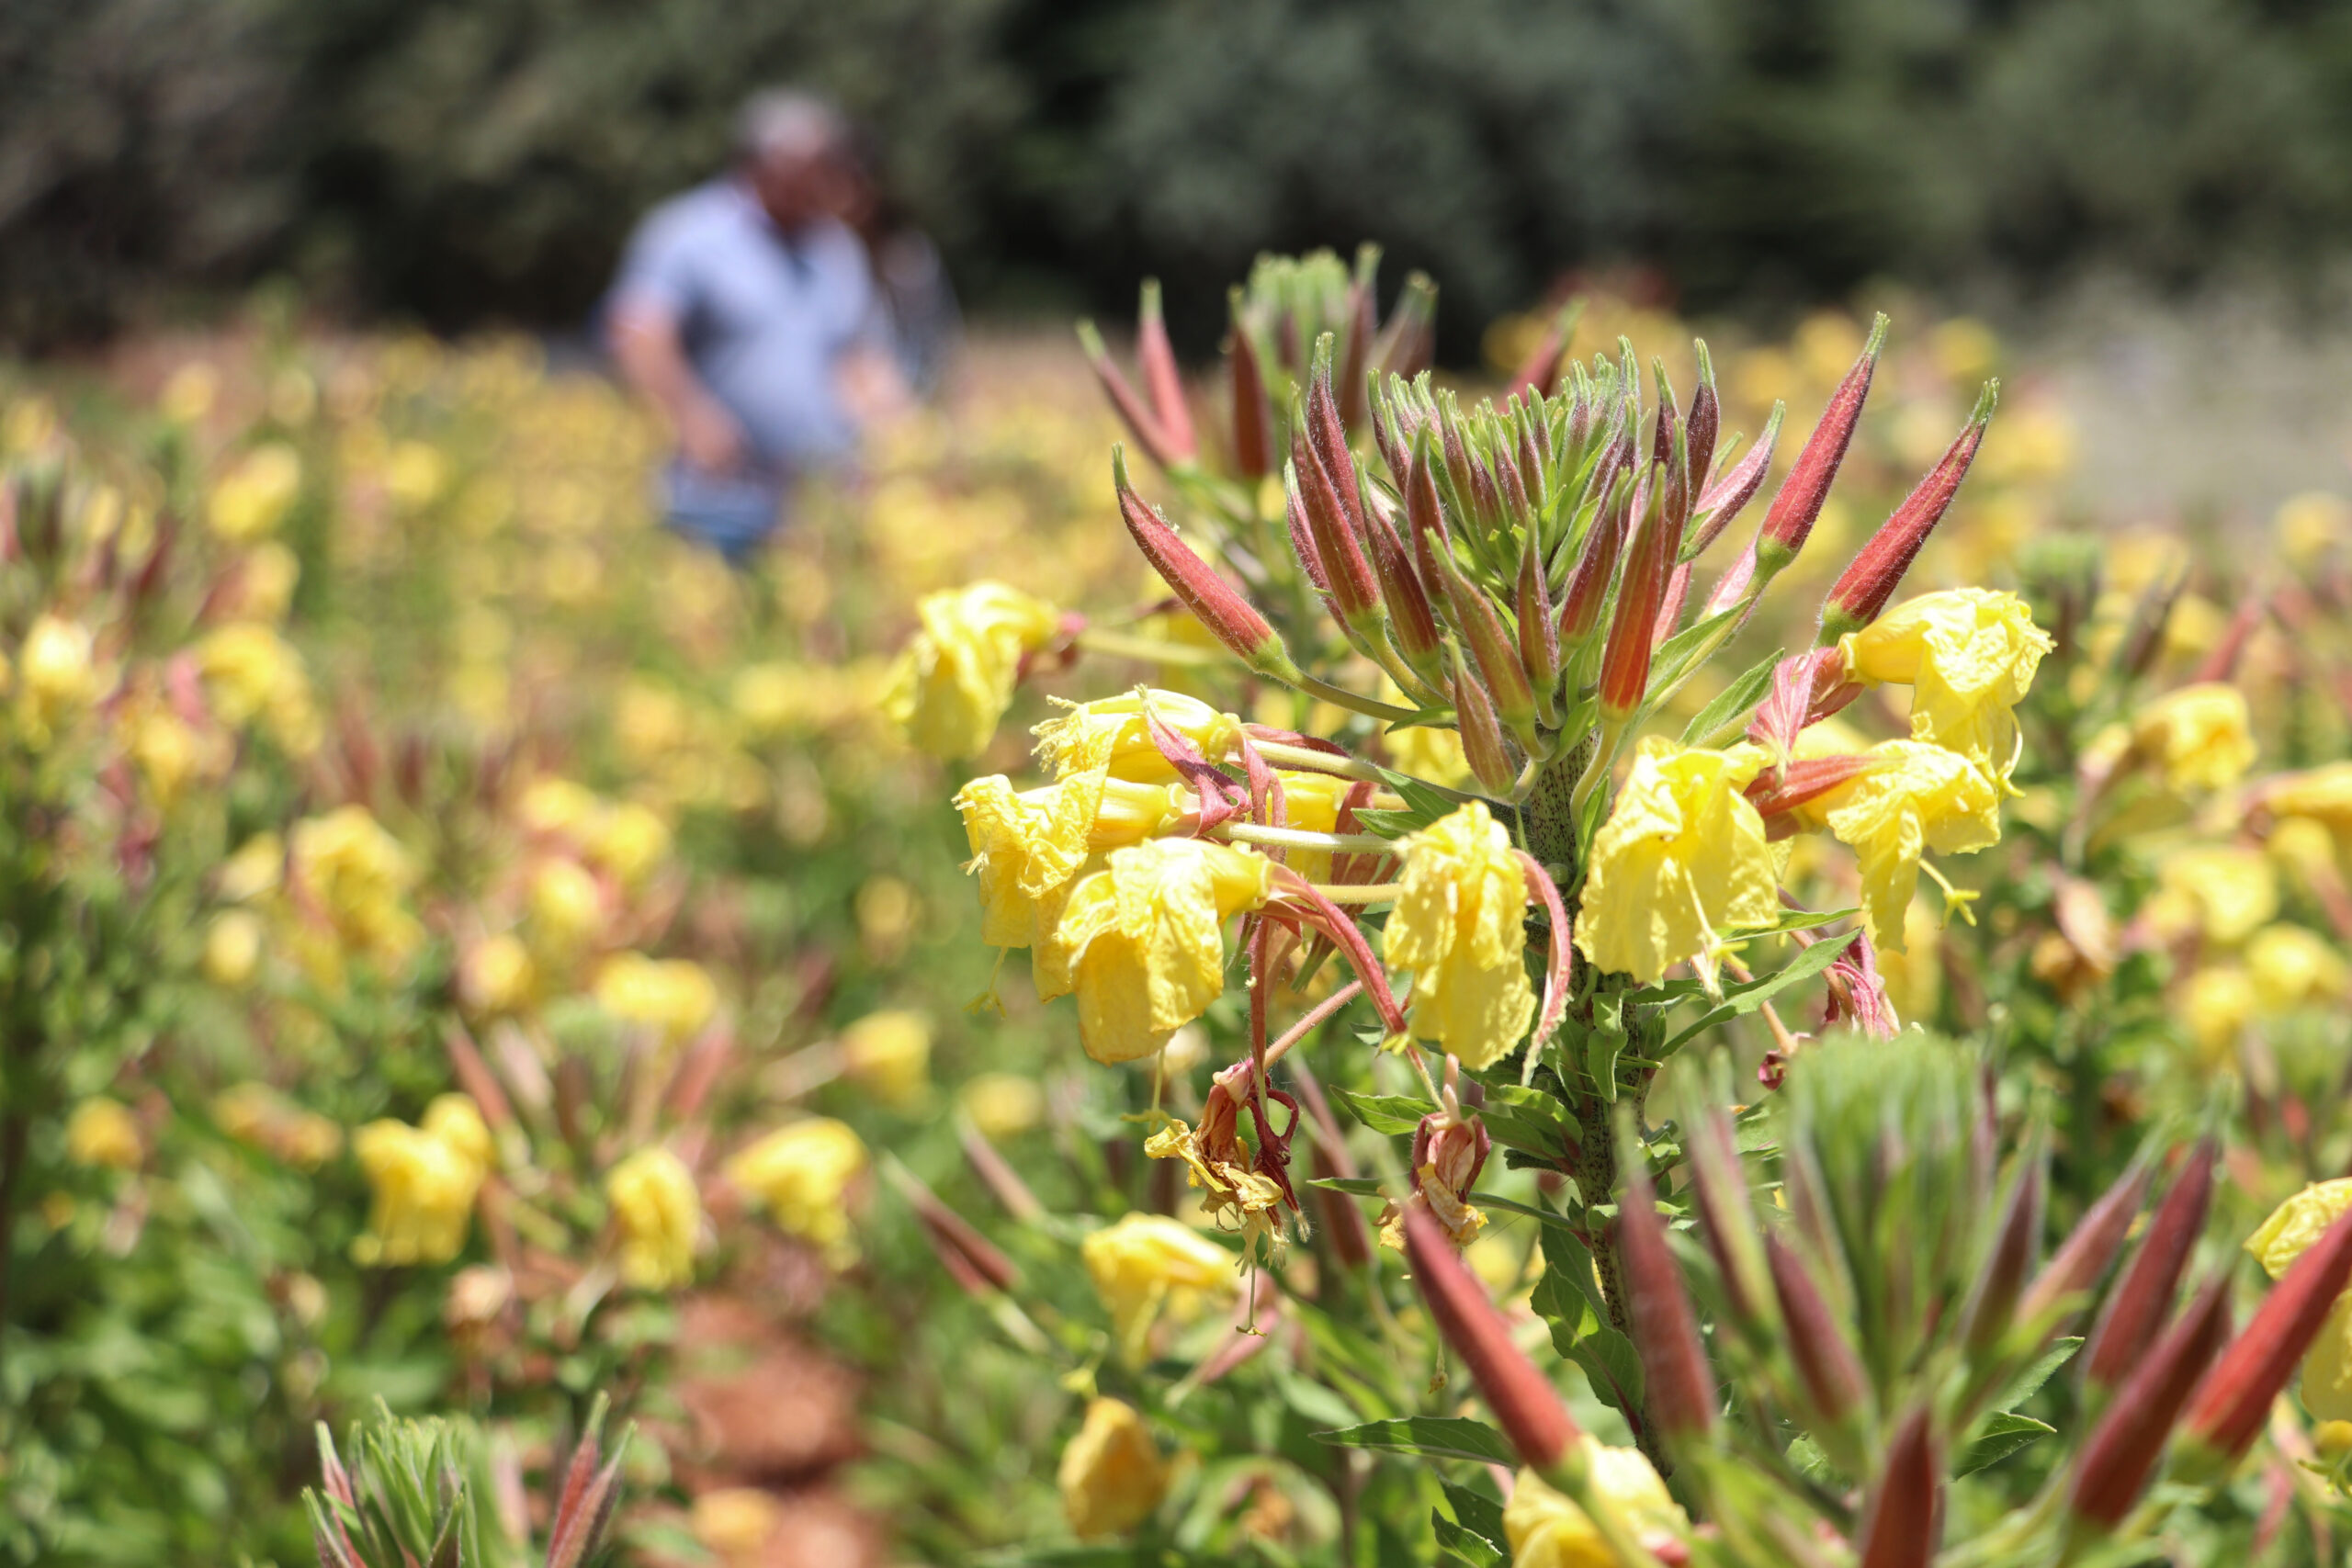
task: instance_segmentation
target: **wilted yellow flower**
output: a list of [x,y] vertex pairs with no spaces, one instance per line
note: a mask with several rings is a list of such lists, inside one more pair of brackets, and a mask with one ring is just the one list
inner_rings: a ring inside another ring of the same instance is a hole
[[354,1136],[353,1148],[375,1196],[368,1232],[354,1244],[354,1258],[364,1265],[439,1264],[454,1258],[464,1247],[472,1204],[492,1167],[492,1142],[477,1107],[467,1095],[448,1094],[433,1100],[420,1127],[388,1119],[368,1123]]
[[329,917],[340,940],[349,949],[383,963],[403,964],[422,942],[424,931],[402,902],[416,875],[409,855],[364,807],[355,804],[297,823],[290,837],[291,878]]
[[982,581],[959,590],[926,595],[916,606],[921,626],[893,670],[884,704],[885,714],[906,729],[917,749],[949,759],[973,756],[985,749],[1011,702],[1023,654],[1045,648],[1057,632],[1059,616],[1052,606],[999,582]]
[[718,1010],[717,987],[707,971],[690,960],[655,960],[635,953],[621,953],[607,961],[599,972],[594,986],[594,998],[609,1012],[626,1023],[649,1029],[673,1046],[681,1043],[702,1030]]
[[2217,682],[2183,686],[2156,699],[2132,721],[2132,734],[2134,750],[2161,767],[2166,787],[2177,793],[2217,790],[2234,784],[2253,763],[2256,752],[2246,700],[2235,686]]
[[2158,868],[2160,905],[2152,913],[2161,934],[2182,935],[2181,917],[2188,916],[2209,942],[2233,947],[2276,917],[2279,904],[2276,871],[2262,852],[2241,843],[2188,846],[2168,856]]
[[2341,1000],[2347,988],[2346,963],[2318,933],[2299,926],[2274,923],[2256,931],[2246,942],[2244,960],[2254,988],[2256,1008],[2264,1016],[2276,1016],[2301,1009]]
[[1747,744],[1723,751],[1681,748],[1657,736],[1645,739],[1606,822],[1595,836],[1576,937],[1577,946],[1598,966],[1654,984],[1674,962],[1689,959],[1712,977],[1722,945],[1719,932],[1772,923],[1779,916],[1775,871],[1763,821],[1741,792],[1763,764],[1763,752]]
[[605,1190],[621,1236],[619,1266],[623,1280],[632,1288],[650,1291],[670,1290],[692,1282],[695,1243],[703,1211],[691,1172],[674,1154],[663,1147],[649,1145],[626,1157],[608,1173]]
[[1206,1236],[1170,1216],[1131,1213],[1117,1223],[1087,1235],[1081,1246],[1083,1259],[1097,1293],[1113,1316],[1114,1337],[1127,1364],[1139,1366],[1144,1359],[1150,1331],[1163,1307],[1178,1293],[1225,1291],[1234,1287],[1233,1258]]
[[829,1118],[808,1118],[785,1125],[731,1156],[724,1167],[727,1179],[764,1208],[781,1228],[821,1248],[838,1267],[854,1258],[847,1204],[848,1189],[868,1164],[865,1147],[847,1124]]
[[287,444],[273,442],[252,447],[217,482],[208,501],[207,517],[211,532],[225,542],[239,543],[255,539],[275,530],[300,492],[303,468],[298,453]]
[[460,961],[458,978],[460,992],[470,1006],[481,1012],[493,1014],[512,1012],[527,1003],[536,982],[533,962],[523,942],[510,932],[493,932],[471,947]]
[[2206,1065],[2222,1066],[2234,1060],[2238,1043],[2256,1008],[2256,996],[2252,980],[2244,968],[2233,964],[2211,965],[2199,969],[2189,977],[2183,1000],[2183,1017]]
[[1031,1078],[1010,1073],[986,1073],[967,1081],[959,1094],[960,1104],[982,1134],[994,1141],[1017,1135],[1037,1126],[1045,1114],[1045,1095]]
[[[1592,1521],[1576,1503],[1546,1483],[1533,1469],[1521,1470],[1503,1517],[1514,1568],[1620,1568],[1620,1562]],[[1582,1438],[1592,1487],[1647,1546],[1679,1540],[1688,1529],[1688,1518],[1645,1457],[1637,1449],[1606,1447],[1588,1434]]]
[[[2275,1281],[2352,1206],[2352,1178],[2311,1184],[2279,1206],[2245,1244]],[[2339,1297],[2304,1358],[2301,1397],[2308,1412],[2321,1421],[2352,1420],[2352,1292]]]
[[17,654],[17,672],[21,712],[29,742],[37,747],[47,745],[54,730],[88,708],[101,694],[102,680],[95,661],[95,637],[88,626],[45,612],[33,620]]
[[905,1110],[922,1101],[929,1090],[928,1066],[932,1039],[929,1021],[920,1012],[894,1009],[867,1015],[844,1028],[840,1042],[844,1074],[890,1107]]
[[1906,939],[1905,913],[1913,897],[1922,852],[1953,853],[1973,852],[1999,841],[1998,795],[1991,780],[1965,756],[1936,745],[1915,741],[1888,741],[1870,749],[1878,765],[1826,796],[1823,815],[1832,835],[1854,850],[1861,870],[1866,914],[1873,944],[1882,951],[1901,951]]
[[1170,783],[1180,776],[1152,739],[1146,712],[1189,742],[1212,762],[1228,758],[1242,734],[1241,720],[1194,697],[1166,690],[1142,689],[1083,704],[1057,703],[1063,712],[1034,728],[1036,757],[1059,779],[1091,769],[1107,769],[1111,777],[1140,783]]
[[1383,933],[1383,957],[1390,966],[1413,971],[1410,1025],[1417,1038],[1434,1040],[1475,1071],[1493,1063],[1516,1044],[1528,1028],[1536,1000],[1525,969],[1523,916],[1527,892],[1524,871],[1512,852],[1509,831],[1476,800],[1400,841],[1402,889]]
[[254,622],[238,622],[219,627],[200,640],[194,652],[213,707],[225,723],[239,728],[260,720],[281,748],[299,757],[317,750],[323,729],[313,705],[310,684],[300,654],[269,626]]
[[1041,999],[1077,992],[1082,1043],[1095,1060],[1108,1064],[1145,1057],[1160,1049],[1176,1028],[1198,1016],[1224,989],[1222,923],[1227,917],[1262,906],[1272,887],[1272,863],[1250,852],[1196,839],[1153,840],[1112,852],[1106,868],[1077,883],[1048,940],[1040,944],[1035,966]]
[[1978,589],[1960,589],[1928,594],[1894,606],[1870,626],[1839,640],[1849,674],[1864,682],[1912,685],[1912,737],[1963,753],[2006,786],[2022,744],[2012,710],[2026,695],[2041,658],[2054,644],[2034,625],[2025,603],[2011,593]]
[[1089,1540],[1127,1533],[1156,1511],[1168,1488],[1168,1470],[1142,1416],[1131,1406],[1116,1399],[1096,1398],[1090,1403],[1082,1427],[1062,1453],[1057,1476],[1065,1514],[1075,1535]]
[[127,1170],[136,1169],[144,1159],[144,1146],[139,1125],[128,1109],[110,1098],[100,1096],[81,1100],[68,1116],[65,1131],[67,1156],[74,1164]]

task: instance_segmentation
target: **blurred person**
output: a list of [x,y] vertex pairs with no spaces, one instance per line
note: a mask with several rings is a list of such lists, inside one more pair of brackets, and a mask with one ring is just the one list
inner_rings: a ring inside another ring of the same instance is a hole
[[906,219],[874,175],[875,161],[870,142],[862,133],[851,142],[851,201],[842,217],[865,243],[888,322],[899,378],[911,394],[929,399],[938,389],[961,331],[960,310],[940,252],[929,236]]
[[663,475],[663,498],[670,526],[714,547],[738,566],[780,525],[796,479],[853,457],[862,423],[900,397],[887,318],[865,244],[843,220],[860,197],[846,120],[830,102],[798,91],[773,90],[753,96],[740,115],[734,166],[724,175],[660,205],[643,220],[628,245],[606,308],[609,344],[626,377],[670,418],[679,450]]

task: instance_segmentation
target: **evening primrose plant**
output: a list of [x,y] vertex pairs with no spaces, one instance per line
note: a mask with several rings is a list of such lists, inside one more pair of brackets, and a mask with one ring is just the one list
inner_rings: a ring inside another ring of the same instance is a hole
[[[1173,1219],[1132,1213],[1083,1243],[1112,1332],[1071,1386],[1117,1373],[1127,1399],[1094,1404],[1060,1478],[1071,1526],[1089,1538],[1147,1527],[1170,1482],[1135,1413],[1147,1396],[1173,1426],[1189,1393],[1257,1351],[1175,1349],[1166,1309],[1210,1293],[1221,1258],[1243,1271],[1225,1293],[1244,1342],[1284,1304],[1389,1348],[1412,1341],[1351,1199],[1379,1195],[1437,1338],[1469,1367],[1494,1427],[1464,1417],[1441,1390],[1319,1370],[1330,1446],[1524,1466],[1508,1508],[1443,1483],[1436,1540],[1471,1562],[1928,1562],[1958,1481],[2053,1430],[2018,1409],[2079,1343],[2061,1336],[2104,1279],[2149,1179],[2139,1163],[2042,1267],[2038,1134],[1997,1112],[1963,1051],[1905,1035],[1877,963],[1905,949],[1921,877],[1972,913],[1932,860],[1996,846],[2030,743],[2018,716],[2054,641],[2018,594],[1969,585],[1901,598],[1906,572],[1953,502],[1991,423],[1998,386],[1989,381],[1950,446],[1830,582],[1798,647],[1751,650],[1788,619],[1770,590],[1805,549],[1863,412],[1888,327],[1882,316],[1792,462],[1775,469],[1781,408],[1747,446],[1727,431],[1706,344],[1689,400],[1634,348],[1569,363],[1566,311],[1499,400],[1471,401],[1430,377],[1425,281],[1380,324],[1369,250],[1351,274],[1329,256],[1264,264],[1232,299],[1224,452],[1212,460],[1147,287],[1134,385],[1088,328],[1088,357],[1183,524],[1148,502],[1116,450],[1113,483],[1124,530],[1199,635],[1153,644],[983,585],[927,599],[892,699],[911,739],[948,756],[976,754],[1038,659],[1158,660],[1186,682],[1069,702],[1035,730],[1042,778],[975,777],[957,792],[989,945],[1027,953],[1039,998],[1074,998],[1080,1043],[1099,1064],[1154,1063],[1203,1029],[1232,1052],[1197,1103],[1136,1115],[1143,1156],[1174,1163],[1228,1251]],[[1951,1561],[2043,1562],[2159,1528],[2136,1500],[2214,1351],[2216,1287],[2170,1332],[2165,1382],[2072,1435],[2071,1483],[1970,1501],[1975,1541],[1951,1540]],[[1529,1303],[1623,1444],[1589,1436],[1459,1258],[1497,1206],[1539,1224],[1543,1276]],[[1736,1105],[1723,1082],[1666,1121],[1651,1102],[1663,1073],[1720,1026],[1760,1014],[1777,1043],[1763,1071],[1781,1114]],[[2128,732],[2117,755],[2189,784],[2232,768],[2228,703],[2192,694]],[[2199,1396],[2199,1452],[2242,1452],[2240,1414],[2278,1389],[2243,1353],[2232,1389]],[[1858,907],[1804,908],[1784,874],[1801,841],[1843,845]],[[1716,1272],[1691,1280],[1670,1233],[1696,1215],[1660,1195],[1696,1179]],[[1338,1469],[1341,1559],[1368,1509],[1403,1529],[1352,1463]],[[2139,1351],[2172,1321],[2177,1258],[2140,1280]],[[1411,1140],[1361,1176],[1331,1103],[1375,1133]],[[1775,1146],[1789,1236],[1744,1217]],[[1540,1173],[1532,1202],[1476,1188],[1497,1145],[1505,1168]],[[1430,779],[1402,764],[1450,735],[1467,776]],[[1899,1191],[1874,1191],[1870,1149],[1911,1150]],[[1846,709],[1893,716],[1905,732],[1873,742],[1845,725]],[[1367,1053],[1396,1059],[1395,1093],[1357,1091]],[[1777,471],[1760,524],[1710,564]],[[1830,1044],[1782,1018],[1816,1009]]]

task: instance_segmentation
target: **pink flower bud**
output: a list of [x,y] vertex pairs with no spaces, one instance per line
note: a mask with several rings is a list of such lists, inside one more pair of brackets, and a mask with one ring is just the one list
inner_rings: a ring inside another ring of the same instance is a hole
[[1680,1272],[1669,1247],[1666,1222],[1657,1208],[1652,1182],[1637,1152],[1620,1205],[1619,1241],[1628,1291],[1632,1335],[1643,1365],[1645,1405],[1657,1428],[1673,1438],[1709,1431],[1716,1415],[1715,1380],[1708,1364]]
[[1172,527],[1133,491],[1125,467],[1123,451],[1114,448],[1114,479],[1122,519],[1140,551],[1200,623],[1256,673],[1284,683],[1295,683],[1303,677],[1280,637],[1250,602],[1182,543]]
[[1099,332],[1091,321],[1080,321],[1077,329],[1083,353],[1116,412],[1138,446],[1162,469],[1172,466],[1178,457],[1171,437],[1113,360]]
[[1406,1251],[1414,1278],[1441,1336],[1468,1367],[1498,1424],[1525,1462],[1542,1471],[1555,1467],[1581,1434],[1555,1389],[1512,1341],[1508,1324],[1493,1305],[1483,1286],[1454,1250],[1442,1223],[1419,1206],[1408,1209],[1405,1218]]
[[2085,1359],[2086,1377],[2095,1384],[2111,1388],[2122,1383],[2140,1361],[2169,1310],[2180,1279],[2206,1220],[2212,1191],[2216,1147],[2210,1136],[2198,1145],[2152,1219],[2137,1252],[2110,1297],[2093,1333]]
[[1929,471],[1860,552],[1833,586],[1823,606],[1821,641],[1825,646],[1871,623],[1885,607],[1928,537],[1951,502],[1970,466],[1997,403],[1998,382],[1987,382],[1966,425],[1933,469]]
[[1231,323],[1228,340],[1228,361],[1232,406],[1234,458],[1239,473],[1247,479],[1259,480],[1272,470],[1275,446],[1272,429],[1272,411],[1256,346],[1245,319],[1242,290],[1237,288],[1229,295]]
[[2196,1393],[2183,1425],[2188,1435],[2226,1460],[2233,1460],[2248,1449],[2266,1426],[2273,1400],[2292,1375],[2352,1275],[2352,1212],[2332,1223],[2326,1232],[2290,1266]]
[[2111,1529],[2121,1522],[2140,1495],[2184,1405],[2229,1335],[2230,1314],[2227,1274],[2213,1279],[2149,1354],[2136,1358],[2127,1378],[2085,1448],[2070,1498],[2070,1509],[2077,1516]]
[[1883,1466],[1871,1495],[1860,1538],[1860,1568],[1928,1568],[1933,1559],[1941,1524],[1940,1480],[1930,1412],[1921,1408],[1908,1416],[1898,1429],[1887,1451]]
[[1637,531],[1630,544],[1598,682],[1599,709],[1604,720],[1621,722],[1631,716],[1645,696],[1654,648],[1653,632],[1672,570],[1678,538],[1665,506],[1666,474],[1654,464],[1647,483],[1647,502]]
[[1197,444],[1182,377],[1163,321],[1159,284],[1154,277],[1142,284],[1136,349],[1137,360],[1160,428],[1166,434],[1170,453],[1180,460],[1190,461],[1197,456]]
[[1883,312],[1877,316],[1861,355],[1838,386],[1769,511],[1756,544],[1758,573],[1769,581],[1798,555],[1822,509],[1851,439],[1867,396],[1889,321]]

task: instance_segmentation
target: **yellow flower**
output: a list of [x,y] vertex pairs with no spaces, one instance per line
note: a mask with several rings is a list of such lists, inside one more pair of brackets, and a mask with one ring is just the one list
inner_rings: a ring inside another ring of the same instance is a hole
[[929,1021],[922,1013],[893,1009],[867,1015],[844,1028],[841,1041],[842,1066],[846,1076],[893,1109],[907,1110],[920,1103],[929,1092],[928,1066],[932,1040]]
[[2154,911],[2159,931],[2169,936],[2185,932],[2179,922],[2184,915],[2192,919],[2210,942],[2234,947],[2275,918],[2279,905],[2276,871],[2263,852],[2242,844],[2194,845],[2171,854],[2158,868],[2159,898],[2165,901]]
[[693,1278],[695,1244],[702,1218],[701,1204],[691,1172],[674,1154],[661,1146],[648,1146],[628,1156],[608,1173],[605,1190],[621,1235],[620,1270],[623,1280],[633,1289],[662,1292],[690,1283]]
[[1124,1359],[1131,1366],[1143,1362],[1150,1331],[1163,1307],[1178,1295],[1232,1289],[1234,1258],[1215,1243],[1181,1222],[1168,1216],[1131,1213],[1117,1223],[1087,1235],[1081,1246],[1083,1260],[1100,1299],[1113,1316],[1114,1337]]
[[354,1258],[364,1265],[440,1264],[453,1259],[464,1246],[473,1202],[491,1168],[492,1139],[471,1099],[452,1093],[433,1100],[420,1127],[388,1119],[368,1123],[353,1137],[354,1151],[375,1196],[368,1231],[354,1246]]
[[130,1111],[119,1102],[107,1097],[94,1097],[79,1101],[68,1117],[65,1132],[68,1158],[77,1165],[135,1170],[144,1159],[143,1141],[137,1122]]
[[89,707],[100,696],[103,682],[95,661],[95,637],[89,626],[46,612],[33,620],[17,654],[17,671],[28,740],[37,747],[46,746],[53,731]]
[[597,975],[593,992],[599,1004],[621,1021],[649,1030],[674,1047],[701,1031],[718,1010],[717,987],[706,969],[689,960],[655,960],[635,953],[621,953],[607,961]]
[[566,954],[583,943],[602,927],[605,918],[603,894],[594,874],[572,860],[552,857],[541,863],[532,874],[527,893],[528,909],[533,935],[551,955]]
[[2257,1008],[2254,983],[2244,969],[2233,964],[2201,967],[2189,977],[2183,1000],[2183,1016],[2206,1066],[2220,1066],[2233,1062],[2239,1040]]
[[208,980],[225,988],[237,989],[248,984],[256,971],[266,934],[262,919],[249,910],[227,910],[214,917],[208,930],[202,959],[202,969]]
[[567,837],[578,844],[584,844],[605,808],[602,799],[583,784],[560,776],[545,775],[533,779],[522,793],[516,809],[519,819],[529,831]]
[[180,798],[189,782],[200,774],[215,773],[226,764],[217,747],[206,745],[204,739],[167,707],[147,706],[127,723],[127,749],[157,804],[166,811]]
[[625,887],[636,886],[668,856],[671,847],[670,829],[662,818],[650,807],[635,802],[624,802],[596,812],[587,824],[582,843],[589,861],[608,872]]
[[1011,702],[1023,654],[1045,648],[1057,631],[1058,615],[1052,606],[996,581],[981,581],[963,589],[927,595],[916,606],[921,626],[893,670],[884,702],[885,714],[906,729],[918,750],[946,758],[972,757],[986,748]]
[[[1546,1483],[1532,1469],[1521,1470],[1503,1517],[1514,1568],[1622,1568],[1619,1561],[1589,1517],[1576,1503]],[[1646,1545],[1681,1539],[1689,1520],[1647,1460],[1636,1449],[1605,1447],[1589,1435],[1582,1438],[1593,1488]]]
[[1878,765],[1828,795],[1824,817],[1832,835],[1854,850],[1861,870],[1865,909],[1873,944],[1882,951],[1901,952],[1906,937],[1905,914],[1913,897],[1922,852],[1952,853],[1973,852],[1999,841],[1998,794],[1993,783],[1975,764],[1958,752],[1918,741],[1888,741],[1871,749]]
[[1382,739],[1391,765],[1399,772],[1447,787],[1458,788],[1468,784],[1471,773],[1457,730],[1430,726],[1388,730]]
[[[2245,1250],[2254,1255],[2275,1281],[2352,1206],[2352,1178],[2312,1184],[2279,1206],[2245,1243]],[[2352,1420],[2352,1292],[2338,1298],[2304,1359],[2301,1399],[2312,1416],[2321,1421]]]
[[1074,886],[1049,939],[1040,945],[1036,965],[1041,999],[1077,992],[1082,1043],[1094,1060],[1108,1064],[1140,1058],[1159,1050],[1177,1028],[1197,1017],[1224,989],[1222,923],[1227,917],[1262,906],[1271,890],[1272,864],[1260,854],[1196,839],[1157,840],[1113,852],[1105,870],[1089,874]]
[[1080,705],[1061,703],[1062,715],[1035,727],[1037,758],[1060,779],[1089,769],[1107,768],[1111,776],[1138,783],[1167,783],[1180,776],[1152,739],[1145,711],[1188,741],[1213,762],[1227,759],[1242,734],[1241,720],[1194,697],[1164,690],[1140,690]]
[[1979,589],[1960,589],[1928,594],[1894,607],[1869,626],[1840,638],[1840,650],[1851,677],[1866,682],[1912,685],[1912,737],[1963,753],[2006,786],[2022,746],[2013,710],[2027,694],[2042,656],[2054,645],[2033,623],[2026,604],[2011,593]]
[[1718,932],[1771,923],[1779,915],[1774,864],[1761,818],[1740,792],[1764,763],[1761,751],[1746,744],[1723,751],[1680,749],[1660,737],[1645,739],[1608,818],[1595,837],[1576,939],[1579,950],[1601,969],[1626,973],[1645,983],[1656,983],[1672,964],[1688,958],[1711,978],[1722,947]]
[[1057,1478],[1066,1516],[1075,1535],[1089,1540],[1127,1533],[1156,1511],[1167,1490],[1169,1473],[1143,1417],[1128,1404],[1112,1398],[1096,1398],[1090,1403],[1082,1427],[1062,1453]]
[[2259,1013],[2275,1017],[2301,1008],[2339,1001],[2346,991],[2347,973],[2345,962],[2319,934],[2298,925],[2273,924],[2256,932],[2248,942],[2244,954]]
[[724,1167],[726,1178],[764,1209],[782,1229],[820,1247],[837,1267],[855,1258],[847,1204],[848,1190],[867,1165],[866,1148],[848,1125],[830,1118],[808,1118],[783,1126],[731,1156]]
[[1509,831],[1475,800],[1401,841],[1402,887],[1383,935],[1383,956],[1390,966],[1412,970],[1411,1028],[1416,1038],[1433,1040],[1473,1070],[1487,1066],[1511,1048],[1528,1029],[1535,1000],[1524,964],[1523,911],[1527,896],[1524,871],[1512,852]]
[[330,1119],[295,1104],[264,1083],[249,1080],[223,1090],[212,1100],[211,1111],[216,1122],[231,1137],[263,1147],[285,1162],[303,1169],[314,1169],[337,1154],[343,1145],[343,1128]]
[[[1049,930],[1060,908],[1059,895],[1089,860],[1097,818],[1111,792],[1100,769],[1039,789],[1016,793],[1003,774],[969,781],[955,797],[973,855],[964,870],[978,878],[983,911],[983,942],[996,947],[1026,947]],[[1172,811],[1166,790],[1133,785],[1120,788],[1157,800],[1163,814]],[[1122,817],[1140,820],[1150,813],[1148,801],[1122,809]],[[1147,827],[1128,842],[1139,841],[1150,829]]]
[[2272,521],[2281,549],[2291,565],[2306,574],[2317,567],[2333,548],[2352,536],[2352,506],[2335,495],[2318,491],[2300,493],[2280,505]]
[[225,723],[240,728],[258,721],[264,724],[272,739],[291,755],[306,755],[317,749],[323,733],[300,654],[270,627],[257,623],[239,622],[220,627],[200,640],[194,652],[212,705]]
[[[1326,773],[1283,771],[1277,773],[1283,787],[1286,825],[1293,829],[1327,833],[1336,831],[1339,809],[1351,787],[1353,782]],[[1332,855],[1329,852],[1293,849],[1286,853],[1285,864],[1312,883],[1329,883],[1332,877]]]
[[401,902],[416,878],[413,863],[401,844],[380,827],[365,807],[355,804],[298,823],[291,833],[290,876],[327,915],[345,949],[388,964],[403,964],[423,942],[424,930]]
[[465,954],[459,965],[459,990],[470,1006],[486,1015],[514,1012],[528,1001],[536,982],[531,956],[522,942],[510,932],[496,932],[486,937]]
[[985,1137],[999,1141],[1030,1131],[1043,1122],[1046,1100],[1042,1090],[1032,1079],[1010,1073],[988,1073],[976,1077],[965,1084],[959,1094],[960,1105]]
[[212,534],[224,541],[241,544],[274,531],[300,492],[302,474],[300,458],[291,446],[272,441],[251,448],[216,484],[207,503],[207,518]]
[[235,590],[232,600],[223,606],[235,619],[276,624],[285,617],[301,573],[299,558],[284,544],[272,540],[257,545],[244,554],[236,569]]
[[2253,762],[2256,753],[2245,697],[2235,686],[2217,682],[2188,685],[2163,695],[2134,719],[2131,732],[2135,749],[2161,768],[2166,788],[2177,793],[2221,790],[2237,783]]

